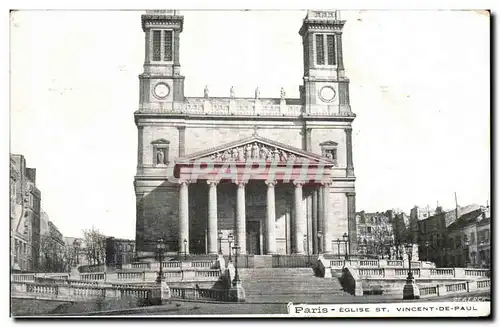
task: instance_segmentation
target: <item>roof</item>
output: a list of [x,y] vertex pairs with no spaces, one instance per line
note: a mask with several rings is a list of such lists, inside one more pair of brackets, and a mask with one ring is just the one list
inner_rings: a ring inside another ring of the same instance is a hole
[[450,231],[460,229],[469,225],[477,223],[480,218],[482,217],[482,210],[480,207],[479,209],[473,210],[461,215],[461,216],[447,227]]

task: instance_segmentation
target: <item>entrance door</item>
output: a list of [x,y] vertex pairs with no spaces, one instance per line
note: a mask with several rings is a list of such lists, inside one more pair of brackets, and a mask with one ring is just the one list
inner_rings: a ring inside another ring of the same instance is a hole
[[260,249],[260,222],[258,221],[247,221],[246,225],[247,239],[247,252],[250,254],[260,255],[261,254]]

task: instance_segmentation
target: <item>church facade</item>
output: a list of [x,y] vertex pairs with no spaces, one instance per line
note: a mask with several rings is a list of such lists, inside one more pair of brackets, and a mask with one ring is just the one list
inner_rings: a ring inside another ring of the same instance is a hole
[[332,246],[347,233],[349,253],[357,253],[355,202],[355,180],[352,151],[352,122],[356,118],[349,105],[349,80],[344,73],[342,49],[342,35],[344,24],[337,11],[308,11],[299,32],[303,42],[304,73],[299,98],[288,98],[283,88],[276,98],[261,98],[258,87],[252,97],[238,97],[232,87],[228,92],[228,97],[211,97],[207,88],[201,98],[184,96],[184,78],[181,74],[179,46],[185,18],[174,11],[150,11],[142,16],[142,27],[145,33],[145,55],[144,70],[140,77],[140,106],[134,114],[138,135],[137,171],[134,182],[136,198],[136,248],[139,253],[152,253],[160,237],[167,243],[167,251],[203,254],[228,253],[230,245],[238,244],[243,254],[283,254],[344,253],[344,247]]

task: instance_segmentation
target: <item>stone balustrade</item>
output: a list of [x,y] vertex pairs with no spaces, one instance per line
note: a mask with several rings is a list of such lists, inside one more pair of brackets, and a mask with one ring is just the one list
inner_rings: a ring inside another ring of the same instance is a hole
[[191,265],[191,268],[210,268],[214,267],[215,263],[214,261],[192,261],[190,267]]
[[490,277],[490,270],[484,269],[465,269],[464,272],[466,277]]
[[107,275],[107,273],[103,272],[97,272],[93,273],[80,273],[80,280],[89,281],[106,281]]
[[24,282],[34,282],[35,278],[35,274],[12,274],[11,276],[11,280],[13,281]]
[[77,285],[67,281],[61,281],[61,284],[42,284],[30,282],[11,282],[11,295],[15,298],[31,298],[62,301],[91,301],[96,299],[109,298],[119,298],[126,297],[138,299],[141,304],[154,304],[161,303],[161,291],[159,286],[155,284],[136,286],[129,285],[121,286],[104,284],[92,285],[83,285],[83,283]]
[[490,285],[491,281],[489,280],[471,281],[463,281],[454,283],[429,286],[419,288],[421,298],[429,297],[438,296],[444,296],[450,294],[474,292],[478,290],[486,291],[490,291]]
[[185,288],[171,287],[170,290],[171,290],[172,298],[177,299],[200,300],[212,300],[217,301],[230,302],[234,301],[230,291],[226,289],[213,289],[191,288]]

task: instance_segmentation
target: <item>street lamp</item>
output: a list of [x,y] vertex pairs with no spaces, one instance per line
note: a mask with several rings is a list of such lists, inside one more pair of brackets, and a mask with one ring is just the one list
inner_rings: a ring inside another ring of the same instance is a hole
[[425,242],[426,254],[426,260],[429,261],[430,261],[429,258],[428,250],[430,245],[430,242],[428,241]]
[[346,233],[344,233],[342,237],[343,237],[343,240],[345,244],[345,260],[348,260],[348,234]]
[[184,246],[184,260],[188,259],[187,258],[187,241],[185,238],[183,242]]
[[419,299],[420,297],[419,290],[416,284],[415,285],[415,280],[412,273],[411,266],[413,244],[409,243],[405,244],[405,249],[407,253],[408,257],[408,268],[409,270],[407,279],[406,277],[406,282],[403,291],[403,299]]
[[218,234],[219,244],[219,254],[222,254],[222,239],[223,235],[222,231],[219,230]]
[[165,250],[165,243],[163,238],[160,238],[157,243],[157,246],[156,246],[158,254],[159,260],[159,270],[158,275],[156,281],[157,283],[161,283],[161,282],[163,278],[162,261],[163,257],[163,253]]
[[233,241],[234,240],[233,235],[231,232],[228,236],[229,250],[229,261],[232,262],[232,249],[231,245]]
[[467,238],[464,242],[465,248],[464,246],[465,256],[465,268],[467,268],[469,261],[469,241]]
[[[239,284],[240,282],[239,276],[238,273],[238,260],[239,252],[241,247],[237,244],[235,244],[235,246],[231,249],[234,249],[235,253],[235,276],[233,280],[232,285],[235,286]],[[232,252],[230,247],[230,253]]]

